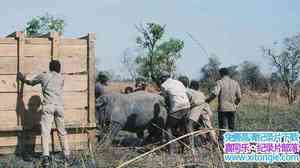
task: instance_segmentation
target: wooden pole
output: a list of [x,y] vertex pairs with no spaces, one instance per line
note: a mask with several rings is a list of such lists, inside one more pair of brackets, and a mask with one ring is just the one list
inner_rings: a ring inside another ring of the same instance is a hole
[[55,60],[53,59],[58,60],[59,58],[59,49],[60,37],[58,32],[51,32],[50,34],[50,38],[52,42],[51,45],[52,43],[51,50],[51,60]]
[[[17,40],[17,55],[18,59],[17,64],[17,73],[22,71],[22,66],[24,58],[24,48],[25,40],[24,33],[20,32],[16,32],[15,35],[15,36]],[[23,105],[24,107],[23,100],[23,92],[24,84],[19,81],[17,83],[18,93],[17,108],[16,106],[17,112],[17,123],[18,127],[20,127],[22,126],[22,122],[24,110]]]
[[88,47],[87,63],[88,75],[88,123],[95,123],[95,43],[96,37],[95,33],[89,33],[87,37]]

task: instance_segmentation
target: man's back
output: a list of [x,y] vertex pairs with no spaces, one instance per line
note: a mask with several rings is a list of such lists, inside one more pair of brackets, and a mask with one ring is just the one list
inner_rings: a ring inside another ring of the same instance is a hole
[[190,106],[189,100],[186,93],[186,89],[182,83],[176,80],[169,78],[161,85],[163,92],[165,92],[168,94],[170,103],[170,112],[176,112],[176,111],[189,108]]
[[187,93],[190,101],[191,107],[200,105],[204,103],[206,103],[205,100],[206,99],[204,94],[200,91],[195,90],[193,89],[187,88]]
[[61,74],[54,72],[46,72],[48,73],[43,73],[35,77],[33,80],[34,81],[41,84],[42,88],[43,96],[43,103],[46,104],[63,105],[63,95],[62,97],[63,92],[63,88],[64,82],[63,77]]
[[218,96],[219,105],[218,108],[219,111],[236,111],[236,100],[241,98],[241,92],[239,84],[234,80],[227,76],[224,76],[221,80],[217,81],[217,84],[213,92],[216,96]]
[[96,98],[105,94],[105,90],[104,85],[99,82],[96,82],[95,87],[95,92]]

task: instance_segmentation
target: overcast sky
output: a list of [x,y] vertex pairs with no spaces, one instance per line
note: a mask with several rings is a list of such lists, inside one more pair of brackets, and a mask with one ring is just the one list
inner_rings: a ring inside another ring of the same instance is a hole
[[269,46],[275,41],[279,41],[300,31],[300,12],[299,8],[300,4],[299,0],[225,0],[221,1],[213,0],[100,0],[86,0],[82,1],[70,0],[9,0],[1,2],[0,18],[1,22],[0,31],[0,35],[4,36],[14,31],[23,29],[26,22],[33,16],[43,15],[47,12],[55,16],[64,18],[67,23],[64,36],[71,37],[79,37],[84,35],[88,32],[94,32],[97,34],[96,55],[99,60],[98,68],[102,70],[112,70],[118,73],[122,72],[120,61],[123,51],[127,48],[136,48],[135,41],[138,33],[135,28],[135,24],[150,22],[155,22],[167,25],[167,36],[178,38],[184,40],[185,44],[182,59],[178,62],[179,72],[197,78],[199,75],[200,68],[207,62],[207,57],[198,45],[188,36],[186,32],[191,33],[211,55],[213,53],[219,57],[222,62],[222,66],[226,66],[235,64],[239,64],[245,60],[253,61],[263,67],[266,71],[270,70],[268,61],[262,57],[260,46]]

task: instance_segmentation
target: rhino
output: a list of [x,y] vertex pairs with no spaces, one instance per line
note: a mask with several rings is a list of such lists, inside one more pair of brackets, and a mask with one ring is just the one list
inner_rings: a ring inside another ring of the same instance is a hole
[[149,141],[156,140],[162,140],[164,136],[164,132],[163,129],[165,129],[167,117],[167,111],[164,105],[164,98],[158,94],[151,93],[144,91],[138,91],[129,94],[113,93],[109,93],[99,97],[96,101],[96,118],[100,125],[107,125],[108,122],[110,126],[110,134],[109,143],[117,136],[120,130],[132,132],[137,134],[138,138],[144,138],[144,131],[148,129],[149,136],[145,139],[144,143]]

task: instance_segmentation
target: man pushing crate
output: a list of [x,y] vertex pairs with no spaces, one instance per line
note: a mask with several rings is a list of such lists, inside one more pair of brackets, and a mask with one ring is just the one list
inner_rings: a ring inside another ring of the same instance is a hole
[[34,86],[41,83],[43,98],[42,104],[43,106],[40,125],[41,123],[42,144],[42,148],[43,152],[42,157],[42,161],[43,167],[48,167],[50,163],[49,149],[49,145],[51,134],[52,123],[54,120],[58,131],[59,139],[61,143],[65,158],[66,161],[70,161],[70,152],[68,142],[66,135],[67,133],[65,129],[64,120],[64,115],[63,91],[64,80],[62,75],[60,74],[61,68],[61,63],[57,60],[52,60],[49,64],[49,72],[45,72],[38,75],[33,78],[34,79],[28,80],[20,71],[17,75],[17,79],[31,86]]

